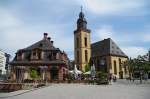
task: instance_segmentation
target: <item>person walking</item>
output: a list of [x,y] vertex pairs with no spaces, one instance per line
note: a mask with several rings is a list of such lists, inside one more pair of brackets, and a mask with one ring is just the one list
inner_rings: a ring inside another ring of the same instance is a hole
[[142,71],[140,71],[140,84],[142,84],[142,79],[143,75]]
[[113,82],[116,82],[117,79],[115,74],[113,77]]
[[111,84],[112,79],[112,75],[110,73],[109,78],[109,84]]
[[146,73],[145,72],[144,77],[145,82],[147,82],[148,78],[148,73]]

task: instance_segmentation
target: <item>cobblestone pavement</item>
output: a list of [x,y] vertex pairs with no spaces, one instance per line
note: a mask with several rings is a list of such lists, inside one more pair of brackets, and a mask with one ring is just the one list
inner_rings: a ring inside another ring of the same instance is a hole
[[50,86],[43,88],[42,88],[38,90],[31,91],[20,95],[16,95],[11,97],[4,98],[7,99],[150,99],[150,84],[133,84],[129,82],[123,80],[119,80],[119,81],[110,85],[93,85],[75,84],[51,84]]

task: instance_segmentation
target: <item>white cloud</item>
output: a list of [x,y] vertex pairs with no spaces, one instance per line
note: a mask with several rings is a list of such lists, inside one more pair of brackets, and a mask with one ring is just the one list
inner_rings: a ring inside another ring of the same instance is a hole
[[132,45],[133,44],[138,41],[144,41],[142,40],[149,41],[150,39],[150,35],[148,34],[144,34],[144,32],[141,36],[137,35],[136,36],[135,38],[135,34],[127,33],[120,33],[122,34],[121,36],[119,32],[118,34],[113,28],[111,25],[103,25],[97,29],[96,30],[94,34],[94,37],[91,38],[93,39],[92,42],[94,41],[94,42],[109,38],[112,38],[113,42],[114,40],[118,46],[120,46],[121,49],[125,52],[127,56],[134,58],[138,56],[139,55],[144,55],[147,51],[147,49],[141,46],[139,47]]
[[14,15],[8,10],[6,8],[0,7],[0,14],[1,12],[0,19],[0,29],[4,29],[5,28],[17,26],[21,24],[21,23],[18,19],[18,17],[17,19],[15,15]]
[[140,14],[144,12],[143,10],[141,13],[141,11],[146,4],[144,0],[84,0],[85,6],[92,12],[96,14],[105,15],[123,15],[121,14],[126,15],[128,12],[128,16],[130,12],[130,15],[135,15],[136,13],[136,15],[140,13]]
[[0,42],[1,42],[0,47],[0,49],[2,49],[6,52],[11,54],[13,57],[15,53],[18,49],[21,49],[31,45],[32,44],[42,39],[43,38],[43,34],[44,32],[48,32],[50,37],[51,37],[54,42],[54,46],[55,46],[67,52],[72,52],[73,50],[73,38],[70,37],[70,35],[67,35],[66,32],[68,25],[69,24],[63,24],[61,23],[57,24],[51,23],[47,25],[48,24],[36,24],[32,23],[32,25],[31,25],[27,23],[25,24],[21,22],[24,20],[19,20],[19,17],[15,15],[16,14],[10,12],[10,10],[0,7],[0,14],[1,12],[0,19],[0,33],[1,37]]
[[130,57],[135,58],[139,55],[145,55],[147,53],[147,49],[146,49],[142,47],[130,46],[128,47],[122,47],[122,50]]
[[104,39],[109,38],[115,39],[114,34],[115,36],[115,32],[113,30],[111,25],[103,25],[101,26],[97,29],[96,29],[94,34],[92,35],[96,36],[94,38],[96,37],[99,41],[100,40]]
[[73,39],[69,36],[66,35],[63,27],[61,25],[63,24],[51,24],[48,26],[42,25],[37,26],[37,25],[31,27],[29,26],[20,26],[7,29],[2,32],[4,33],[1,33],[2,38],[1,39],[1,43],[0,48],[6,49],[4,50],[9,52],[8,53],[12,54],[13,57],[15,53],[18,49],[21,49],[29,46],[33,44],[42,39],[43,39],[43,33],[46,32],[47,32],[54,42],[54,46],[60,48],[60,50],[65,50],[63,51],[69,52],[73,51]]

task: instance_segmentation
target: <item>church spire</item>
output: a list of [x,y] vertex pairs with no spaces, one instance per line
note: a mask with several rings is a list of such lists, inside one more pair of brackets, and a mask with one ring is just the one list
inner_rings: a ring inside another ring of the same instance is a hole
[[84,14],[82,10],[82,5],[81,8],[81,12],[79,13],[79,17],[77,21],[77,29],[87,29],[87,22],[85,18],[84,19]]

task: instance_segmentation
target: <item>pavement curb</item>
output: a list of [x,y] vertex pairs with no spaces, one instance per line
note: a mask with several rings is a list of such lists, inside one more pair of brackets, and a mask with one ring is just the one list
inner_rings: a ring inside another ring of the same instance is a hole
[[17,95],[17,93],[13,95],[3,96],[1,97],[0,95],[0,98],[5,98],[17,96],[27,93],[33,91],[37,90],[48,87],[49,85],[41,87],[38,88],[35,88],[28,90],[24,92],[18,93]]

